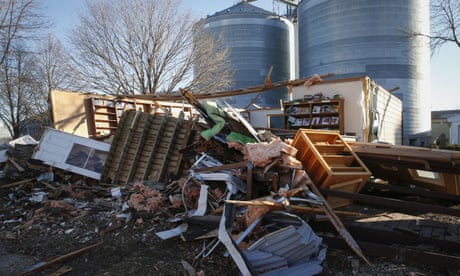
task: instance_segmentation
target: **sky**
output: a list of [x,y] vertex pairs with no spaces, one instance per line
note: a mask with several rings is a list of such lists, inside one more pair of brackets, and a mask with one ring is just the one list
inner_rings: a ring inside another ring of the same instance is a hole
[[[431,110],[460,109],[460,49],[454,45],[444,45],[431,59]],[[73,28],[78,21],[78,14],[84,11],[85,0],[45,0],[45,11],[48,15],[54,24],[53,30],[58,38],[65,41],[66,34]],[[206,17],[231,6],[239,2],[239,0],[183,0],[184,9],[189,10],[197,19]],[[285,9],[283,4],[277,1],[269,0],[259,0],[251,3],[254,5],[270,11],[274,11],[282,13]]]

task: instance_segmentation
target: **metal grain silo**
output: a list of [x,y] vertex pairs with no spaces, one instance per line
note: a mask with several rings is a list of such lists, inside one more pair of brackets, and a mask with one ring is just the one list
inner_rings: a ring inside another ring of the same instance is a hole
[[[271,82],[285,81],[293,78],[295,62],[292,49],[294,36],[292,23],[285,19],[270,12],[247,3],[243,1],[231,7],[206,18],[205,23],[205,30],[214,35],[221,36],[225,46],[230,49],[230,62],[235,72],[233,89],[244,88],[254,86],[263,85],[270,68],[272,65]],[[287,93],[286,89],[262,93],[261,97],[257,98],[256,104],[266,107],[271,106],[279,106],[279,99],[285,99]],[[246,107],[256,95],[250,94],[231,98],[229,102],[235,107]]]
[[315,73],[321,74],[330,73],[335,73],[337,77],[358,76],[365,75],[369,76],[382,86],[389,90],[396,87],[401,88],[393,93],[402,99],[404,111],[403,131],[405,144],[419,145],[421,136],[430,130],[430,91],[431,87],[430,72],[430,49],[428,40],[421,38],[414,38],[407,35],[407,31],[423,33],[429,33],[429,0],[303,0],[300,4],[298,10],[300,77],[310,76]]

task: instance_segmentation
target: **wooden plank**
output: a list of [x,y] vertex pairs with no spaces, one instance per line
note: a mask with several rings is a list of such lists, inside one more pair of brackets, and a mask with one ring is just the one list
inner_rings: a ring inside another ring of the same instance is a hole
[[396,162],[400,161],[404,161],[407,163],[421,164],[425,169],[446,172],[455,173],[460,170],[460,152],[445,150],[432,149],[419,147],[400,146],[388,145],[380,145],[361,143],[355,142],[351,144],[354,152],[361,156],[367,156],[370,158],[391,160]]
[[143,153],[147,156],[148,160],[144,168],[138,168],[136,173],[136,177],[143,179],[149,179],[149,172],[153,163],[155,158],[157,158],[155,154],[154,154],[161,140],[160,135],[165,127],[170,114],[168,112],[163,115],[156,114],[151,122],[149,130],[148,137],[150,137],[149,142],[152,146],[144,148]]
[[329,189],[321,189],[322,193],[329,196],[334,196],[352,199],[352,200],[357,201],[374,204],[376,205],[385,206],[397,209],[402,209],[412,211],[422,211],[455,216],[460,216],[460,209],[458,209],[429,204],[414,202],[407,202],[400,200],[369,195],[348,193]]
[[[358,178],[359,179],[355,179],[348,181],[331,185],[329,185],[329,189],[336,190],[353,193],[357,192],[360,184],[362,180]],[[334,208],[336,208],[349,205],[353,202],[349,199],[345,199],[337,197],[333,197],[329,196],[327,199],[328,203]]]
[[228,170],[233,169],[242,168],[246,166],[246,162],[242,161],[244,162],[233,163],[231,164],[227,164],[220,166],[208,167],[204,168],[200,168],[192,169],[196,172],[209,172],[223,170]]
[[332,173],[337,172],[346,173],[348,172],[353,174],[356,172],[366,172],[364,167],[356,167],[338,166],[331,166],[331,169]]
[[35,178],[27,178],[29,179],[24,179],[16,182],[2,185],[0,185],[0,188],[10,188],[16,186],[22,185],[23,184],[28,183],[35,180]]
[[90,245],[72,252],[66,254],[52,259],[47,261],[41,262],[31,267],[21,274],[22,275],[32,275],[37,272],[41,271],[51,266],[60,262],[66,261],[81,255],[94,248],[99,246],[103,244],[103,242],[98,242],[98,243]]
[[[128,184],[128,182],[133,181],[133,176],[136,175],[136,171],[143,168],[141,167],[139,163],[140,156],[144,150],[144,143],[146,139],[148,139],[149,128],[147,126],[151,124],[152,119],[150,115],[146,113],[143,113],[141,117],[141,122],[138,126],[142,131],[138,134],[142,135],[137,143],[133,142],[133,146],[134,154],[132,165],[128,168],[127,177],[126,181],[125,179],[125,184]],[[145,179],[141,179],[139,180],[143,180]]]
[[123,159],[128,150],[127,146],[130,141],[130,135],[132,131],[133,127],[133,123],[139,115],[139,113],[135,111],[125,112],[125,114],[121,119],[119,125],[119,129],[127,129],[124,131],[116,132],[109,152],[108,157],[105,163],[103,174],[103,179],[105,178],[110,179],[112,184],[117,183],[119,173],[122,168],[123,164]]
[[165,126],[165,129],[169,130],[163,135],[162,136],[160,142],[161,147],[165,147],[166,145],[167,150],[162,152],[157,152],[156,154],[157,158],[158,158],[164,161],[159,168],[158,173],[159,171],[158,178],[155,180],[159,181],[163,178],[165,177],[167,165],[169,162],[169,158],[171,153],[172,145],[175,141],[175,134],[179,128],[181,121],[181,120],[176,119],[174,120],[169,120]]
[[330,166],[334,166],[339,165],[347,167],[351,165],[351,164],[354,160],[353,156],[347,155],[331,155],[323,154],[323,156],[322,156]]
[[339,145],[334,144],[330,145],[315,145],[316,150],[321,154],[323,155],[326,154],[343,154],[341,153],[345,152],[345,148],[343,145]]

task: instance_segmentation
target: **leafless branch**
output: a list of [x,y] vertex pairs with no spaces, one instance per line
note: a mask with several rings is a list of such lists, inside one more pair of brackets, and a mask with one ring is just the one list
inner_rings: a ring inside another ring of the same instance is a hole
[[409,32],[410,36],[429,38],[431,46],[432,52],[433,53],[446,43],[454,43],[458,47],[460,47],[459,35],[458,31],[460,27],[460,0],[432,0],[430,21],[431,25],[431,33],[426,33],[414,31]]
[[[207,89],[213,87],[210,83],[221,85],[228,82],[230,71],[225,74],[217,75],[225,65],[226,52],[218,49],[210,38],[205,39],[201,36],[195,37],[195,25],[188,13],[180,13],[180,0],[121,0],[117,1],[101,0],[87,1],[88,13],[80,16],[81,24],[73,30],[71,41],[77,53],[71,58],[77,66],[79,72],[91,87],[91,89],[111,94],[145,94],[170,93],[182,87],[202,87]],[[209,66],[206,70],[213,70],[217,73],[213,75],[203,73],[198,77],[193,77],[193,70],[199,68],[201,64]]]

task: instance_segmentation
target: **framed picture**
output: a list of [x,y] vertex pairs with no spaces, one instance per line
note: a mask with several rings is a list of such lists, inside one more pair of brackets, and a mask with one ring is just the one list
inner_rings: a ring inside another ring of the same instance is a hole
[[329,125],[331,120],[331,118],[329,117],[323,117],[321,120],[321,125]]
[[333,116],[335,117],[331,117],[331,120],[330,124],[333,125],[338,125],[339,123],[339,117],[337,116]]
[[322,112],[321,105],[314,105],[312,109],[312,113],[317,114]]

